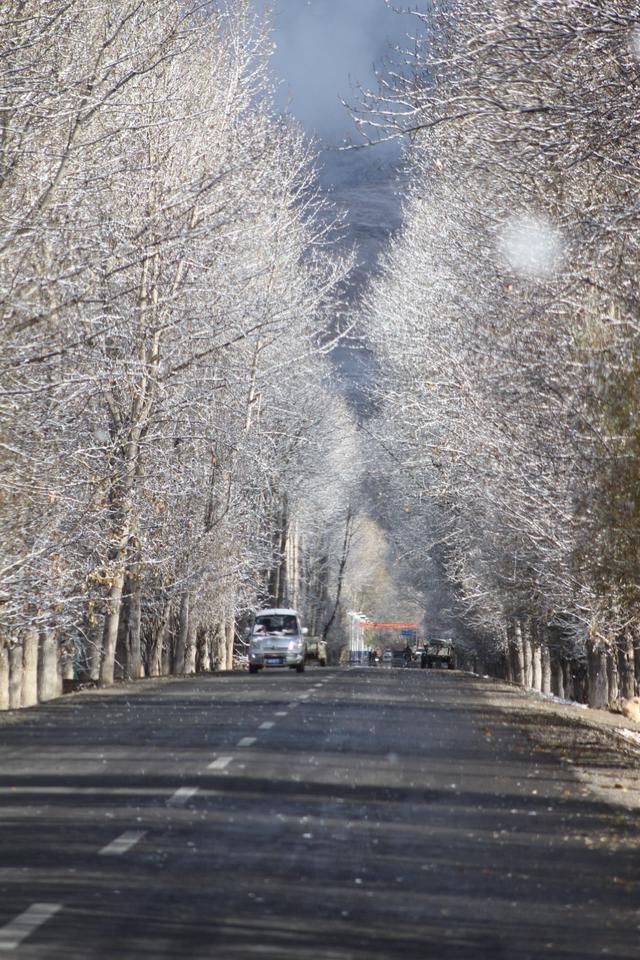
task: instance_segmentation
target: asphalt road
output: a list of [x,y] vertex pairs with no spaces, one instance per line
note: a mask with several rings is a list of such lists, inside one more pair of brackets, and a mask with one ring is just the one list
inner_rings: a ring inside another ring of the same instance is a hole
[[234,958],[269,960],[454,960],[633,958],[640,957],[640,861],[618,811],[599,802],[575,782],[558,756],[534,751],[507,711],[493,707],[482,681],[456,672],[394,669],[317,670],[300,675],[289,672],[197,678],[70,697],[0,721],[0,955],[38,960]]

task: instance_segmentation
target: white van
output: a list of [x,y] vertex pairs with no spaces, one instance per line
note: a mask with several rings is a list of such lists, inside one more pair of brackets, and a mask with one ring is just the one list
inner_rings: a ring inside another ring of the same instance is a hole
[[249,638],[249,673],[256,673],[263,668],[288,667],[300,673],[304,671],[306,659],[306,641],[307,629],[302,627],[299,615],[296,610],[285,608],[261,609],[255,615]]

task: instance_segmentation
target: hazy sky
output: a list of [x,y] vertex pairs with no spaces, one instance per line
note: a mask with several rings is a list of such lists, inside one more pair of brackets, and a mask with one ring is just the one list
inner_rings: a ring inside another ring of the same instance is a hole
[[[271,6],[274,40],[277,45],[273,62],[274,73],[281,79],[280,103],[290,102],[289,110],[307,129],[332,144],[350,137],[354,131],[353,123],[340,102],[340,96],[349,101],[354,99],[353,90],[358,83],[366,87],[374,85],[373,65],[388,55],[391,45],[404,46],[403,39],[412,27],[411,18],[398,15],[382,0],[260,0],[253,0],[257,9]],[[403,5],[401,0],[395,4],[398,8]]]
[[[344,293],[348,304],[356,304],[389,238],[400,225],[400,207],[397,163],[400,146],[341,152],[330,149],[349,140],[358,141],[358,134],[348,111],[342,106],[341,99],[354,103],[358,84],[365,88],[377,88],[373,67],[392,55],[393,47],[406,48],[405,38],[414,24],[412,18],[396,14],[384,0],[252,0],[258,12],[270,7],[275,52],[272,62],[273,75],[280,81],[278,102],[300,122],[309,134],[320,138],[327,148],[321,155],[320,182],[335,210],[342,210],[346,216],[344,244],[356,252],[357,262]],[[358,409],[368,410],[368,402],[362,388],[372,377],[372,360],[364,337],[343,344],[333,351],[332,359],[345,394]],[[393,0],[396,7],[402,7],[411,0]]]

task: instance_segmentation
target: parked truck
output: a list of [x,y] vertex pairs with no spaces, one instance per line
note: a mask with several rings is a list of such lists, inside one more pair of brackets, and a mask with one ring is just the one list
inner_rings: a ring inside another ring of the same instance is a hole
[[455,669],[456,665],[456,652],[452,640],[448,639],[428,639],[419,651],[420,663],[421,668],[442,668]]

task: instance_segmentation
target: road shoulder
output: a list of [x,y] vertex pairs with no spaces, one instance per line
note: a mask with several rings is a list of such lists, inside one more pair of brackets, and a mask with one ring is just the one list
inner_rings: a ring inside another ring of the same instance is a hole
[[640,725],[610,711],[589,709],[577,704],[564,703],[500,680],[481,677],[483,698],[496,708],[506,712],[510,718],[525,735],[535,751],[557,755],[576,779],[599,799],[611,805],[622,807],[629,811],[640,811],[640,743],[634,743],[633,734],[640,734]]

